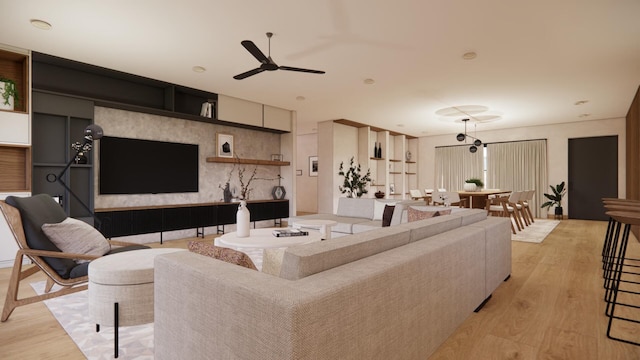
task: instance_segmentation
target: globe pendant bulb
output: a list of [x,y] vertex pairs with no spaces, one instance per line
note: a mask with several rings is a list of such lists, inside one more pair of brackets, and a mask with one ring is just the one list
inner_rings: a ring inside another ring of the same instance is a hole
[[472,153],[476,153],[477,149],[478,148],[474,145],[472,145],[469,149],[470,152]]
[[464,135],[466,134],[460,133],[456,136],[456,137],[458,141],[464,141],[466,136]]
[[481,140],[477,139],[474,141],[474,145],[478,147],[482,145],[482,144]]

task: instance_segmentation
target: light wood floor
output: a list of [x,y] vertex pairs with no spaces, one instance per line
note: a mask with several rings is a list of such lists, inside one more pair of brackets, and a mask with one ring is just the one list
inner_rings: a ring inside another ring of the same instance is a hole
[[[541,245],[512,241],[513,257],[512,277],[495,291],[492,298],[480,312],[470,316],[430,359],[472,359],[476,360],[493,359],[585,359],[640,359],[640,347],[607,339],[605,334],[607,322],[604,312],[600,254],[606,223],[593,221],[564,220]],[[17,308],[8,321],[0,324],[0,359],[84,359],[83,355],[43,304],[39,303]],[[619,334],[640,342],[640,326],[623,325],[615,327]],[[4,299],[10,270],[0,268],[0,297]],[[166,241],[163,247],[185,247],[188,240]],[[629,253],[640,254],[640,244],[634,239],[630,244]],[[21,290],[25,294],[32,293],[28,280]],[[35,275],[30,281],[45,279],[40,275]],[[636,310],[637,315],[640,319],[640,310]],[[640,304],[639,295],[635,302]]]

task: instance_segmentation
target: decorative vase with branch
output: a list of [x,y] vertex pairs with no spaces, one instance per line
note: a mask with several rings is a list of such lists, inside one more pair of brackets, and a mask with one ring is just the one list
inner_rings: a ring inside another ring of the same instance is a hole
[[343,176],[344,178],[343,185],[339,186],[339,190],[344,194],[351,198],[355,197],[359,198],[368,192],[366,188],[369,182],[371,182],[370,169],[368,169],[365,175],[361,174],[361,164],[354,165],[354,157],[351,157],[349,167],[345,172],[343,161],[340,163],[338,175]]

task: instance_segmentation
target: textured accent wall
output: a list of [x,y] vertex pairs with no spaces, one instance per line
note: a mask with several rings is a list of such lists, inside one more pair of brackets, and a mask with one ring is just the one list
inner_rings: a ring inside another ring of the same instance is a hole
[[[199,193],[193,193],[124,195],[105,195],[95,194],[95,208],[109,208],[120,207],[217,202],[222,200],[222,190],[218,187],[226,182],[234,164],[207,163],[205,158],[215,156],[216,132],[234,135],[234,150],[240,158],[262,159],[269,160],[272,154],[280,154],[280,134],[212,124],[96,106],[94,122],[102,127],[106,136],[110,136],[194,144],[199,144]],[[277,180],[254,180],[250,185],[253,190],[250,200],[272,199],[271,193],[272,187],[278,184]],[[257,166],[257,178],[269,179],[276,178],[280,171],[280,167],[272,166]],[[237,168],[245,167],[245,180],[251,173],[256,165],[237,165],[230,179],[232,189],[237,190],[239,186]],[[99,189],[99,144],[94,153],[95,169],[94,173],[95,189]],[[131,154],[131,158],[122,161],[144,161]],[[167,176],[180,176],[180,174],[167,174]]]

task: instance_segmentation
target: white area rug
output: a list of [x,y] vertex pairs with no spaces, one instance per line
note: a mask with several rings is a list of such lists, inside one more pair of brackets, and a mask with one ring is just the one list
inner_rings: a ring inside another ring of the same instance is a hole
[[[114,359],[114,327],[101,326],[100,332],[96,332],[96,326],[89,319],[87,290],[43,301],[61,325],[88,359]],[[136,359],[145,360],[154,358],[153,323],[143,325],[122,327],[119,328],[119,359]],[[41,281],[30,284],[38,294],[43,294],[45,282]]]
[[536,243],[541,243],[547,236],[560,222],[559,220],[535,219],[535,222],[530,225],[525,227],[522,231],[518,231],[516,226],[516,234],[512,234],[512,240],[517,241],[529,242]]

